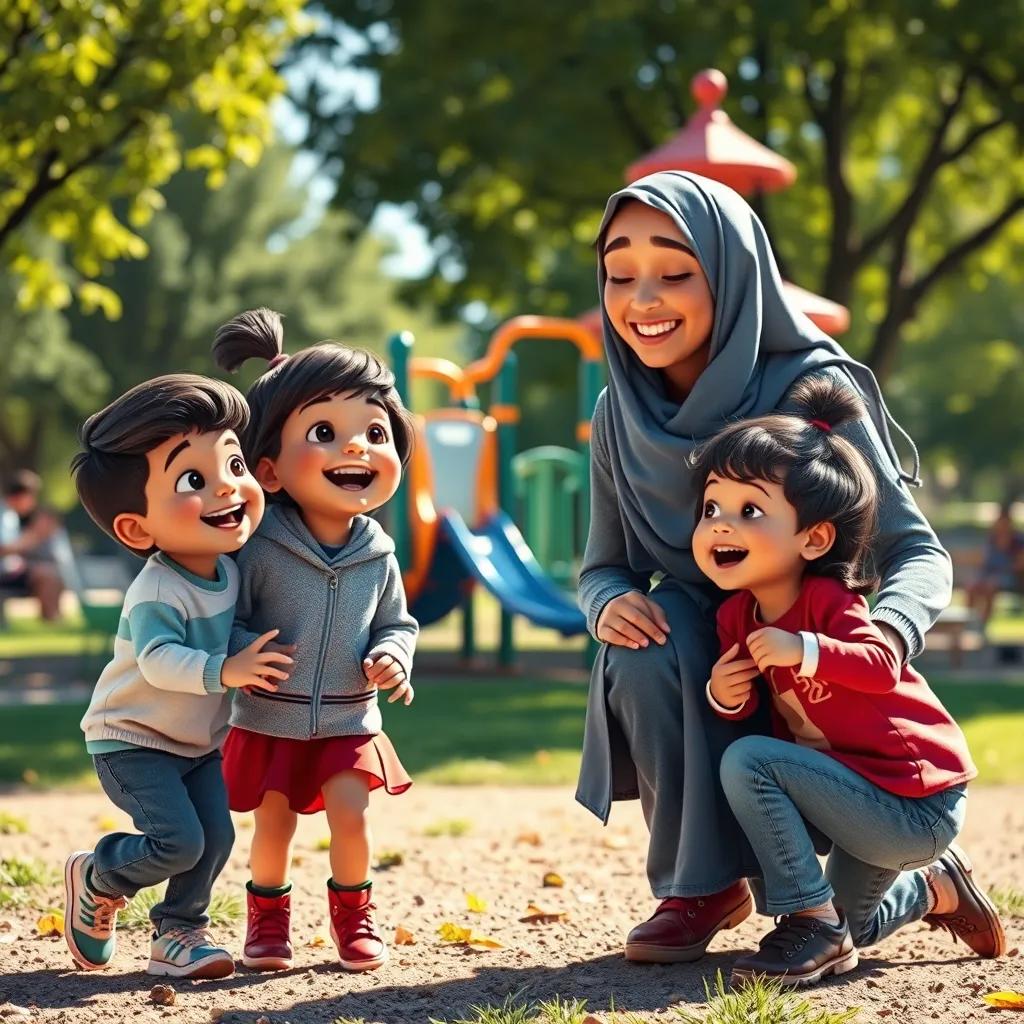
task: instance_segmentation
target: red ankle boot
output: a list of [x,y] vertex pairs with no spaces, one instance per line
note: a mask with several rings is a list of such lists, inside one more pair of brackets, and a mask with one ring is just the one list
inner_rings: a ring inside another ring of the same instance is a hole
[[244,966],[260,970],[282,970],[292,967],[293,948],[290,939],[290,892],[277,897],[260,897],[247,889],[247,930],[242,959]]
[[376,969],[388,960],[388,950],[378,931],[374,915],[375,906],[371,901],[372,887],[357,891],[338,891],[328,884],[328,893],[331,921],[330,934],[337,948],[342,966],[348,971],[363,971]]

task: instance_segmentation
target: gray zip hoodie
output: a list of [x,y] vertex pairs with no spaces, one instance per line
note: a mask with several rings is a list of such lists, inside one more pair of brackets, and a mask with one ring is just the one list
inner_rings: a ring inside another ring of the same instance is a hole
[[241,579],[230,651],[236,653],[266,631],[278,628],[278,642],[297,644],[290,679],[280,682],[278,691],[235,692],[230,722],[233,726],[271,736],[301,739],[379,733],[383,727],[375,689],[369,685],[362,667],[363,659],[390,653],[411,678],[411,664],[419,624],[409,615],[393,542],[375,520],[357,515],[348,541],[334,557],[328,557],[292,506],[270,506],[256,534],[239,552],[237,561]]

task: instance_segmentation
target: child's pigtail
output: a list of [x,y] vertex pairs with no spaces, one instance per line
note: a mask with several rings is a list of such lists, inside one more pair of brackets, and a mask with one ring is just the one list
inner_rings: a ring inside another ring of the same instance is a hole
[[807,375],[795,384],[789,397],[795,405],[794,414],[805,420],[817,429],[829,434],[837,426],[860,419],[865,415],[865,408],[850,386],[831,375]]
[[234,373],[248,358],[260,358],[266,360],[272,369],[288,357],[283,353],[283,328],[282,315],[265,307],[243,312],[218,328],[212,348],[213,357],[218,367]]

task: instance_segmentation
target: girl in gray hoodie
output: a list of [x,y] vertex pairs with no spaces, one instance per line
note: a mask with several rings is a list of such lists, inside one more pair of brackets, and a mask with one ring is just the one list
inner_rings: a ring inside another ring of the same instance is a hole
[[418,625],[408,613],[393,542],[368,515],[395,494],[412,442],[411,420],[398,397],[391,372],[373,354],[334,343],[321,343],[290,357],[282,352],[281,317],[268,309],[242,313],[217,331],[213,355],[221,367],[232,371],[252,356],[270,363],[247,395],[253,417],[242,441],[248,461],[271,502],[261,528],[238,561],[241,579],[231,651],[243,648],[271,622],[280,630],[281,649],[295,656],[290,676],[273,694],[254,689],[238,692],[224,749],[224,771],[232,810],[255,812],[244,964],[261,970],[291,967],[289,868],[297,814],[325,810],[331,834],[328,892],[332,935],[344,968],[356,971],[375,969],[387,960],[387,949],[376,926],[369,876],[371,838],[367,819],[368,793],[381,786],[390,794],[402,793],[411,783],[382,727],[377,693],[390,689],[389,702],[412,700],[411,663]]

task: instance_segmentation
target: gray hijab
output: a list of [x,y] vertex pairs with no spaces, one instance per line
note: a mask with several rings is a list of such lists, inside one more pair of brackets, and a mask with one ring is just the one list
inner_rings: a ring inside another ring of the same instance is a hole
[[[784,300],[779,272],[764,227],[745,201],[728,187],[692,173],[672,171],[656,173],[639,180],[609,198],[599,233],[601,242],[611,219],[623,203],[634,199],[670,216],[691,245],[708,280],[715,306],[708,364],[682,404],[667,395],[661,372],[644,366],[613,327],[602,304],[603,334],[609,370],[605,418],[607,447],[622,512],[648,553],[673,576],[681,551],[689,552],[698,483],[691,468],[691,456],[699,445],[730,422],[777,411],[794,382],[809,371],[830,366],[841,368],[862,398],[900,479],[917,486],[919,463],[912,441],[889,416],[873,374]],[[914,471],[904,473],[890,435],[890,422],[912,448]],[[604,261],[598,256],[599,293],[603,297],[605,281]]]

